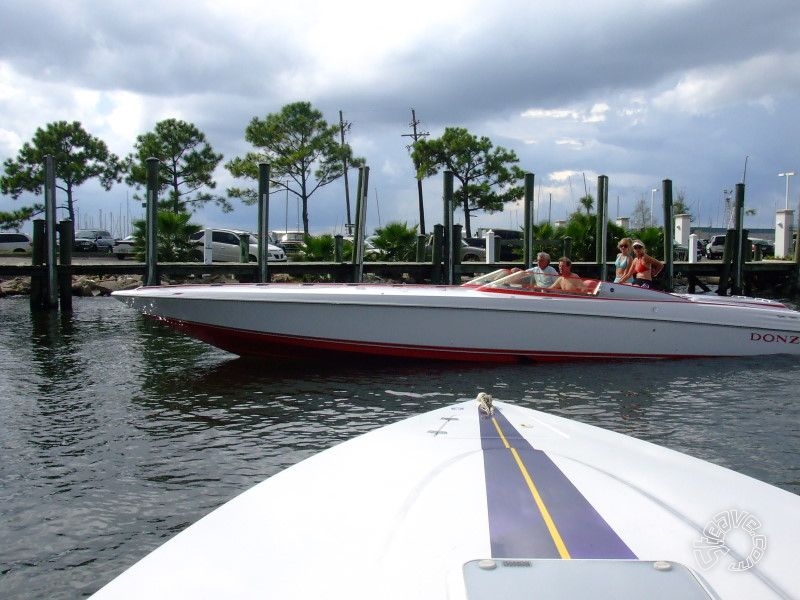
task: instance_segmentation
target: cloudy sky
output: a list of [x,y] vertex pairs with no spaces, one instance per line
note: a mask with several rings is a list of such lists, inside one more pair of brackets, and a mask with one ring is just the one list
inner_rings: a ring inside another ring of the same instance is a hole
[[[122,157],[131,152],[137,136],[167,117],[195,123],[226,161],[253,149],[244,140],[244,129],[254,116],[261,118],[290,102],[309,101],[333,124],[341,110],[352,125],[347,140],[370,167],[368,228],[394,220],[419,222],[416,182],[407,147],[412,107],[423,131],[437,138],[448,125],[462,127],[518,154],[521,168],[536,174],[537,221],[561,219],[574,210],[585,186],[596,197],[597,175],[609,176],[609,216],[629,216],[637,202],[656,200],[656,220],[662,179],[672,179],[675,192],[682,191],[698,226],[723,226],[725,190],[746,182],[746,207],[757,211],[744,222],[750,227],[770,227],[785,203],[786,179],[777,173],[800,169],[800,7],[795,0],[582,0],[502,0],[498,2],[418,0],[400,2],[231,0],[224,1],[2,0],[0,8],[0,161],[13,158],[39,127],[58,120],[76,120]],[[114,230],[127,215],[141,216],[132,191],[122,184],[107,192],[87,183],[77,190],[80,226],[114,218]],[[337,181],[311,197],[310,228],[314,232],[341,232],[346,215],[344,184]],[[194,220],[205,225],[255,228],[256,211],[237,202],[235,212],[226,215],[210,208],[199,211]],[[442,221],[442,181],[440,175],[424,181],[427,227]],[[277,195],[271,203],[271,229],[296,228],[297,202]],[[473,216],[473,226],[521,226],[522,208],[509,207],[502,213]],[[790,180],[789,207],[797,209],[800,179]],[[220,192],[235,183],[221,166],[216,175]],[[0,212],[27,202],[0,197]],[[350,172],[351,204],[357,176]]]

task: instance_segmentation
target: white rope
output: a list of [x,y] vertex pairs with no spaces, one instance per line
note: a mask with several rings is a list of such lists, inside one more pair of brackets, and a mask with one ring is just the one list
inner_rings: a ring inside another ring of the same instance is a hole
[[479,409],[483,412],[488,415],[492,415],[494,410],[492,405],[493,401],[492,396],[484,392],[480,392],[476,398],[479,404]]

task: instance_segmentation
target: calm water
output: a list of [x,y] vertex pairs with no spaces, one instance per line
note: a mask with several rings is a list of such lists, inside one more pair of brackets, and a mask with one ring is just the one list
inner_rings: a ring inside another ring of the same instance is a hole
[[148,322],[110,298],[75,299],[73,315],[31,314],[26,299],[0,299],[0,598],[73,598],[88,595],[156,546],[246,488],[319,450],[399,418],[488,391],[495,396],[629,434],[724,465],[800,494],[800,360],[791,358],[493,367],[392,364],[273,367],[237,358]]

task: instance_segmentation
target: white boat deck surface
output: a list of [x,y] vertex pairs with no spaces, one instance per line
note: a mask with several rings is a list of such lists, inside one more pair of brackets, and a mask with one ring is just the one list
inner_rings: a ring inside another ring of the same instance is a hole
[[97,593],[96,600],[128,598],[337,598],[470,599],[535,597],[650,598],[800,598],[800,571],[797,560],[800,537],[800,497],[718,466],[632,438],[536,411],[496,401],[493,415],[487,415],[471,400],[417,416],[354,438],[279,473],[227,503],[153,552]]

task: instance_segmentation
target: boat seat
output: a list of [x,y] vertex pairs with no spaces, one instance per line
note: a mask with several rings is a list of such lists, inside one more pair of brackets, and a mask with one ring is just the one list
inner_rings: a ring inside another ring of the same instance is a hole
[[597,295],[600,289],[601,281],[592,279],[584,279],[583,282],[586,289],[587,295]]

